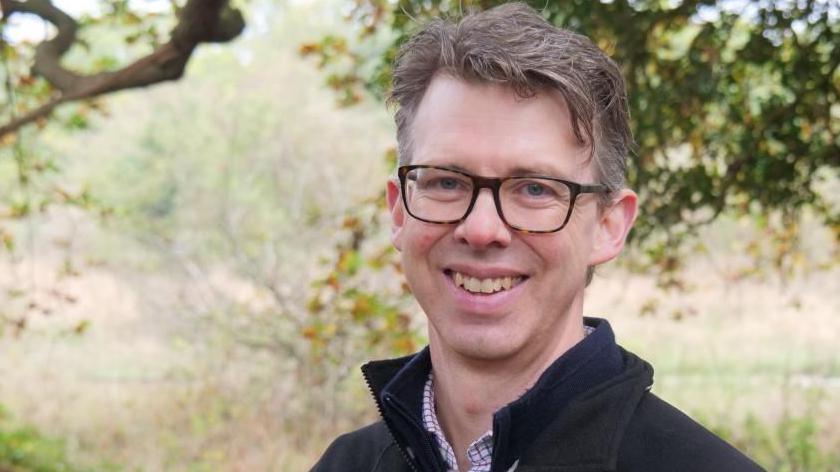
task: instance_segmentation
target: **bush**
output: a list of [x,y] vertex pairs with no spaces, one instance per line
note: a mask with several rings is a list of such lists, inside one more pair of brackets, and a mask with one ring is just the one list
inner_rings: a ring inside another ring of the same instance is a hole
[[33,428],[14,424],[4,408],[0,405],[0,472],[52,472],[63,471],[70,472],[83,470],[73,466],[68,462],[63,441],[44,437]]

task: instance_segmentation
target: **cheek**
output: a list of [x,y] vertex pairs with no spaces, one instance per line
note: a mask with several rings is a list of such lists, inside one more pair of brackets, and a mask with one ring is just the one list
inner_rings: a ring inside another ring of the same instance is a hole
[[448,227],[443,225],[437,225],[418,222],[412,222],[412,224],[406,226],[403,236],[403,252],[408,256],[415,259],[428,257],[432,256],[437,244],[445,237]]
[[593,205],[587,205],[581,208],[576,208],[567,226],[561,231],[563,238],[562,242],[568,252],[570,257],[576,260],[588,261],[588,255],[593,246],[595,230],[597,220]]
[[[533,252],[538,255],[544,270],[552,277],[567,280],[577,277],[585,271],[588,259],[588,250],[587,241],[579,235],[573,230],[549,239],[532,242],[530,246]],[[562,230],[563,232],[572,228],[567,227]]]

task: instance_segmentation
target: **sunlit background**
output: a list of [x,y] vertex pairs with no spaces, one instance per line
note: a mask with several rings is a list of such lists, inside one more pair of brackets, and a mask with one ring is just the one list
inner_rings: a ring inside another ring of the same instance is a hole
[[[399,33],[382,27],[358,39],[371,17],[353,6],[393,4],[318,0],[234,2],[244,11],[248,27],[234,42],[199,46],[182,79],[61,107],[49,118],[3,138],[0,164],[0,470],[238,470],[308,470],[334,436],[376,420],[376,412],[357,368],[363,361],[418,350],[425,342],[423,315],[406,294],[381,208],[384,183],[393,170],[395,130],[378,90],[346,79],[346,71],[376,77],[378,64],[349,62],[343,50],[374,57],[385,54]],[[840,255],[837,227],[816,204],[797,206],[794,217],[782,208],[757,208],[737,199],[711,223],[680,234],[679,249],[664,237],[660,246],[634,245],[622,261],[600,269],[587,292],[585,313],[610,319],[620,343],[655,365],[655,391],[773,470],[840,470]],[[152,50],[157,34],[163,38],[174,23],[170,1],[88,1],[54,1],[74,17],[107,17],[122,8],[141,19],[92,22],[63,62],[80,70],[93,71],[116,67]],[[10,54],[55,32],[35,16],[20,15],[3,25],[5,118],[37,98],[15,88],[25,73]],[[838,154],[812,171],[823,200],[838,206]],[[723,2],[695,13],[692,22],[716,22],[722,12],[738,10],[749,20],[753,2]],[[693,159],[685,150],[650,158],[677,170]],[[123,39],[139,26],[160,29],[128,44]],[[641,213],[654,206],[659,190],[642,192]],[[840,20],[836,3],[815,2],[827,10],[834,25]],[[806,35],[808,18],[797,20],[793,29]],[[836,97],[840,76],[836,67],[830,72]]]

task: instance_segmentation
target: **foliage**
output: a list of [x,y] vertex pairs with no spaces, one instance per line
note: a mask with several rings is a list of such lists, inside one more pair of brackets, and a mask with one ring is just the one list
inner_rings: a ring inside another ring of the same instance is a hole
[[[275,420],[292,429],[315,410],[325,415],[335,409],[337,422],[367,414],[366,403],[356,402],[350,408],[336,392],[349,382],[363,359],[415,349],[415,320],[403,297],[391,296],[403,290],[398,274],[387,270],[368,280],[351,280],[349,276],[391,257],[391,250],[377,255],[379,206],[373,211],[365,204],[352,220],[342,214],[368,195],[371,181],[383,182],[387,171],[379,157],[391,145],[387,112],[375,105],[336,110],[331,95],[320,86],[318,72],[289,49],[276,44],[295,44],[312,33],[312,14],[282,12],[268,16],[281,22],[270,33],[246,39],[236,47],[210,51],[195,58],[189,83],[162,87],[142,97],[125,95],[111,102],[118,115],[90,119],[91,132],[63,135],[48,143],[49,148],[82,157],[67,163],[64,178],[89,186],[102,206],[113,210],[102,223],[115,242],[97,248],[86,259],[137,273],[139,293],[152,293],[167,315],[194,328],[182,334],[189,346],[205,349],[214,366],[211,376],[221,376],[231,357],[228,352],[259,358],[267,373],[257,380],[272,395],[286,386],[276,379],[292,378],[312,391],[308,395],[291,397]],[[365,231],[368,243],[353,249],[353,232]],[[145,288],[145,278],[168,281]],[[315,430],[334,423],[324,422],[312,426]],[[326,283],[332,274],[340,284]],[[248,375],[237,365],[236,376]],[[320,309],[310,302],[318,298]]]
[[[835,39],[840,33],[840,21],[836,4],[813,0],[801,2],[720,2],[712,0],[687,0],[679,2],[617,0],[613,1],[531,1],[551,23],[589,35],[620,64],[628,84],[633,131],[638,145],[630,167],[629,185],[638,191],[642,205],[640,218],[631,236],[646,266],[653,265],[662,276],[662,286],[679,285],[674,276],[681,264],[684,243],[702,226],[716,219],[722,212],[765,217],[781,211],[787,222],[806,207],[820,216],[840,241],[840,204],[836,197],[840,175],[840,47]],[[386,93],[395,51],[418,24],[433,16],[455,16],[463,9],[484,9],[502,2],[495,0],[478,0],[460,2],[405,0],[394,3],[378,0],[356,0],[350,3],[348,20],[357,25],[357,38],[330,37],[302,46],[301,53],[317,56],[328,74],[328,84],[339,91],[341,104],[356,102],[366,90],[381,99]],[[777,248],[782,254],[789,248],[781,243]]]
[[12,424],[6,413],[0,405],[0,470],[11,472],[52,472],[61,471],[72,472],[81,470],[67,461],[63,442],[45,437],[35,430],[29,427],[22,427]]
[[[13,265],[22,253],[36,255],[31,231],[35,218],[42,217],[55,208],[75,208],[107,215],[110,210],[98,204],[91,187],[62,181],[63,154],[43,145],[51,133],[87,129],[93,116],[109,114],[101,97],[119,90],[140,87],[179,78],[195,47],[201,42],[227,42],[238,36],[244,26],[241,14],[224,0],[170,2],[169,12],[152,10],[121,0],[107,0],[88,7],[90,11],[73,18],[49,1],[19,0],[0,0],[3,15],[0,21],[0,79],[3,83],[0,106],[0,209],[0,256],[7,256]],[[10,326],[14,335],[26,328],[28,316],[34,313],[48,314],[51,310],[37,299],[34,277],[30,273],[29,282],[4,287],[0,299],[7,302],[0,312],[0,333]],[[63,275],[70,276],[78,274],[68,258],[64,262]],[[58,289],[47,289],[52,298],[73,302]],[[74,329],[82,333],[87,325],[81,324]],[[21,247],[20,239],[29,242]],[[36,26],[36,17],[43,23]]]
[[833,471],[840,462],[840,455],[836,448],[828,447],[820,441],[818,422],[813,412],[798,417],[787,412],[776,422],[771,424],[751,414],[745,418],[742,425],[734,430],[724,426],[713,428],[716,433],[730,442],[769,470],[789,472],[810,471]]
[[[54,434],[66,437],[70,459],[90,462],[102,457],[132,470],[306,470],[336,435],[374,419],[375,413],[356,369],[362,360],[405,352],[423,341],[416,336],[423,319],[408,297],[388,239],[388,224],[381,194],[368,198],[383,182],[393,164],[390,121],[381,104],[364,101],[354,108],[333,109],[334,96],[319,86],[319,75],[287,47],[321,33],[341,38],[351,26],[330,23],[335,7],[295,3],[295,8],[253,10],[276,22],[231,47],[208,48],[191,61],[188,81],[57,110],[43,130],[33,126],[22,132],[22,149],[34,168],[49,160],[56,168],[28,178],[28,189],[18,186],[18,168],[10,147],[0,160],[0,197],[29,195],[37,203],[55,187],[84,197],[86,213],[57,202],[8,224],[20,261],[41,258],[52,243],[55,216],[71,212],[96,230],[79,236],[67,268],[80,309],[57,309],[53,318],[38,316],[22,343],[3,343],[4,396]],[[757,346],[768,349],[748,358],[769,380],[779,377],[779,366],[765,363],[791,352],[813,359],[796,365],[796,370],[834,376],[833,347],[819,329],[797,339],[775,318],[765,317],[752,280],[729,284],[721,272],[691,265],[697,278],[717,283],[745,297],[742,307],[717,292],[703,290],[703,296],[722,302],[712,307],[674,299],[703,313],[726,315],[661,336],[685,349],[662,349],[656,359],[661,380],[669,371],[706,373],[716,383],[718,373],[742,380],[731,388],[755,411],[768,411],[765,392],[755,393],[755,379],[742,373],[743,357],[722,368],[713,362],[715,349],[732,355],[732,347]],[[794,268],[800,253],[787,221],[773,215],[742,233],[712,228],[721,239],[702,241],[722,258],[732,258],[747,244],[764,267]],[[738,422],[726,436],[767,464],[784,441],[752,446],[747,440],[761,437]],[[792,320],[805,313],[820,326],[831,326],[813,314],[834,311],[822,295],[834,285],[811,293],[820,305],[803,298],[803,310],[773,313]],[[69,316],[90,316],[88,337],[50,336],[39,327],[60,325]],[[85,37],[92,48],[117,48],[123,31],[106,25]],[[831,452],[812,429],[796,426],[803,444],[822,448],[807,463],[815,466]],[[686,404],[713,411],[726,410],[705,388],[692,388],[695,398]],[[619,272],[620,284],[635,293],[647,293],[647,277]],[[393,40],[393,33],[379,27],[362,57]],[[639,302],[622,297],[611,313],[635,314]],[[71,51],[68,64],[82,63],[88,52],[82,47]],[[674,324],[660,317],[646,324],[644,332]],[[756,423],[768,436],[777,437],[776,423]],[[62,125],[83,114],[84,131]],[[790,246],[783,259],[776,258],[775,246]],[[828,407],[816,425],[830,424]],[[763,297],[784,305],[785,294]],[[761,383],[759,389],[775,391],[775,383]],[[642,337],[625,331],[625,342]],[[385,167],[377,157],[390,154]],[[794,346],[786,351],[767,346]]]
[[383,226],[384,197],[374,202],[364,202],[343,220],[342,226],[346,236],[335,245],[336,255],[326,276],[315,281],[307,307],[311,316],[302,334],[311,342],[313,360],[317,362],[325,360],[335,363],[348,356],[403,355],[415,352],[419,341],[411,313],[405,302],[410,291],[403,279],[400,265],[395,261],[393,248],[388,243],[368,241],[368,232],[377,234]]

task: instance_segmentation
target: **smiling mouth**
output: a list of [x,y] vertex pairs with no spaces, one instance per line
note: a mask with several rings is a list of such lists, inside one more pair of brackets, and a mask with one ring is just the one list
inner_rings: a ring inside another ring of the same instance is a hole
[[478,278],[463,274],[455,271],[447,270],[446,273],[454,282],[456,286],[470,293],[477,294],[491,294],[511,289],[516,286],[527,278],[523,276],[511,276],[492,278]]

